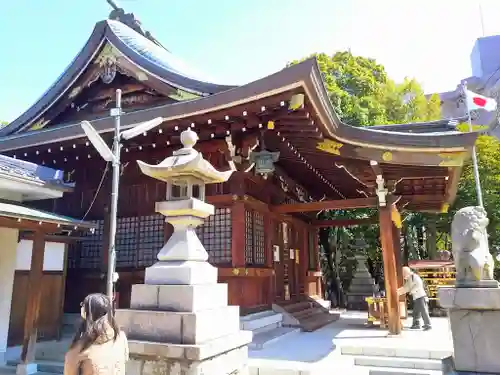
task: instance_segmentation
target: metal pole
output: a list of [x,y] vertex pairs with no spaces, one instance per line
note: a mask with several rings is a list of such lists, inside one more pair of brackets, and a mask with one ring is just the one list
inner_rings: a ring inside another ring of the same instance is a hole
[[482,37],[486,36],[485,35],[485,29],[483,13],[482,7],[481,0],[478,0],[479,9],[480,17],[481,27],[482,33]]
[[[479,173],[477,157],[475,144],[472,149],[472,154],[473,170],[476,188],[477,199],[479,207],[484,207],[480,180]],[[469,133],[473,131],[471,118],[471,114],[468,106],[467,99],[466,89],[466,85],[464,82],[463,87],[465,97],[469,129]]]
[[120,172],[120,150],[121,146],[120,141],[121,136],[120,131],[121,103],[121,89],[116,89],[116,108],[110,113],[114,118],[114,131],[113,150],[114,158],[112,168],[112,179],[111,202],[110,221],[108,266],[107,279],[107,294],[111,301],[113,301],[115,268],[116,258],[115,244],[117,220],[118,197]]

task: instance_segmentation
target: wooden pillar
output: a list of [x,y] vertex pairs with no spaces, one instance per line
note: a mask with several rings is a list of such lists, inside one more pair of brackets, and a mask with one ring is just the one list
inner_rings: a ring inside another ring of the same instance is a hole
[[[401,220],[397,221],[393,221],[393,236],[395,256],[396,267],[397,281],[397,285],[399,289],[403,284],[403,275],[402,270],[403,264],[402,259],[401,236]],[[401,295],[399,298],[400,306],[399,304],[401,317],[407,317],[406,299],[406,295]],[[395,206],[393,206],[393,210],[396,210],[396,216],[400,217]]]
[[245,207],[244,202],[237,201],[233,204],[231,213],[232,227],[231,252],[232,263],[232,267],[245,267],[246,263],[245,258]]
[[388,309],[388,326],[390,334],[401,334],[401,327],[399,309],[399,299],[397,294],[398,282],[397,278],[396,261],[393,234],[392,205],[387,204],[385,207],[379,207],[380,237],[382,248],[382,252],[384,268],[384,273],[385,287]]
[[21,356],[21,361],[24,365],[35,362],[35,349],[37,337],[38,321],[41,299],[44,255],[45,245],[45,237],[43,231],[36,231],[33,238],[33,242],[31,262],[28,285],[27,305],[24,326],[24,333],[23,346]]

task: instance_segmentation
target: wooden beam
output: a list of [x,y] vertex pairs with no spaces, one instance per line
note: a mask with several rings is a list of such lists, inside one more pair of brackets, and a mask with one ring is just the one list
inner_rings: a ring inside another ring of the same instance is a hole
[[393,233],[392,209],[393,205],[388,204],[384,207],[379,207],[380,233],[380,238],[382,247],[382,251],[384,270],[385,292],[386,292],[388,311],[388,325],[390,334],[400,334],[402,329],[400,320],[399,307],[399,298],[397,293],[398,283],[397,276],[395,247]]
[[[75,242],[80,241],[86,238],[85,236],[73,236],[59,235],[45,234],[44,237],[46,242],[67,243],[71,243]],[[20,234],[20,238],[22,239],[29,240],[33,240],[35,236],[34,236],[33,232],[21,232]]]
[[45,234],[41,231],[36,231],[34,236],[31,260],[31,266],[29,275],[28,286],[27,304],[24,325],[24,336],[21,357],[21,363],[24,365],[34,362],[35,359],[36,343],[38,331],[38,321],[41,301],[43,269],[45,245]]
[[62,229],[57,227],[57,224],[55,224],[44,222],[40,225],[38,222],[26,219],[19,221],[14,218],[4,217],[0,217],[0,227],[3,227],[16,229],[30,231],[37,231],[41,230],[44,232],[58,232]]
[[333,200],[304,203],[288,204],[273,206],[272,205],[271,210],[276,213],[293,213],[317,211],[328,210],[353,209],[360,208],[369,208],[377,206],[377,198],[357,198],[355,199]]
[[232,205],[231,210],[232,232],[231,251],[231,255],[232,261],[231,263],[232,267],[245,267],[245,259],[245,206],[243,201],[237,201]]
[[343,227],[361,225],[368,225],[377,223],[377,217],[368,217],[370,218],[350,219],[344,219],[322,220],[316,220],[311,223],[314,227],[318,228],[337,227]]

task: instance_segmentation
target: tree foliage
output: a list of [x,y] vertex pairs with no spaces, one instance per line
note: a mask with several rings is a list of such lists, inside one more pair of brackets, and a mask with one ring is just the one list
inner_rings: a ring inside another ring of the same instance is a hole
[[4,121],[1,121],[0,119],[0,129],[6,126],[7,124],[8,126],[8,122]]
[[[440,101],[438,95],[433,95],[427,99],[419,83],[413,79],[406,79],[400,83],[396,83],[388,77],[384,67],[373,59],[354,55],[350,52],[338,52],[332,56],[322,53],[314,55],[317,59],[320,70],[332,103],[337,113],[344,122],[354,126],[364,126],[386,124],[393,124],[433,120],[440,118]],[[294,61],[289,64],[294,64],[300,61]]]

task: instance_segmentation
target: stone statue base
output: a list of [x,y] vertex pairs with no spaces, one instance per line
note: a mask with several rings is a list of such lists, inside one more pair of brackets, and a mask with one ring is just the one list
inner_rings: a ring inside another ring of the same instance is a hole
[[500,373],[500,357],[498,353],[500,346],[500,300],[500,288],[474,288],[440,287],[438,291],[440,305],[444,308],[448,309],[450,325],[453,339],[454,355],[452,359],[448,358],[443,361],[443,372],[448,373],[456,372],[481,373]]
[[456,281],[456,287],[459,288],[497,288],[499,287],[499,283],[495,280],[480,280],[476,281]]

